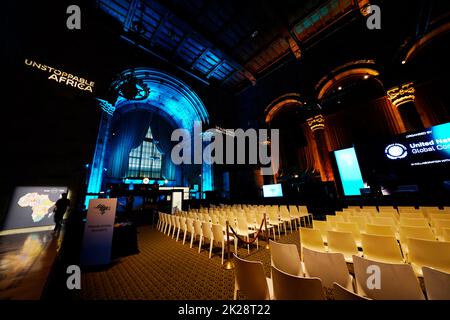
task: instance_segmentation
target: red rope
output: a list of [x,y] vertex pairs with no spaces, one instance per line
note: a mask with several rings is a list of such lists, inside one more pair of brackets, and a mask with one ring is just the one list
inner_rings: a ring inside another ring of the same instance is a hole
[[231,226],[232,225],[228,224],[229,227],[233,233],[237,238],[239,240],[244,243],[249,245],[255,242],[259,237],[262,231],[263,224],[265,223],[265,218],[262,219],[261,225],[254,239],[250,241],[247,241],[241,238],[235,231]]

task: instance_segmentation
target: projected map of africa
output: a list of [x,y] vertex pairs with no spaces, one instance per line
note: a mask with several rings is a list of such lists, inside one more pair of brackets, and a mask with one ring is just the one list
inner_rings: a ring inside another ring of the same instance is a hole
[[31,207],[32,211],[31,216],[34,223],[38,222],[45,218],[48,214],[49,218],[52,214],[52,209],[55,203],[49,199],[48,195],[32,192],[34,193],[28,193],[21,197],[17,203],[21,207]]

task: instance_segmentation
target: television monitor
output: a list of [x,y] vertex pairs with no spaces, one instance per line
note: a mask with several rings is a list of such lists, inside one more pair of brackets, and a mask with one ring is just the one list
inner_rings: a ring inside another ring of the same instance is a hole
[[263,196],[266,197],[281,197],[283,196],[281,184],[271,184],[269,185],[263,185]]

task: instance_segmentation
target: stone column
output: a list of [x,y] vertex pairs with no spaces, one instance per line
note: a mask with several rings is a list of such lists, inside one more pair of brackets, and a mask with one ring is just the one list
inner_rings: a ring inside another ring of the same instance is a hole
[[395,87],[387,91],[387,94],[393,105],[396,107],[405,126],[406,131],[415,131],[423,129],[424,127],[422,120],[418,111],[415,104],[415,91],[413,83],[406,83],[401,86]]
[[313,134],[315,143],[316,143],[318,152],[320,167],[321,177],[322,181],[333,181],[334,177],[332,169],[329,155],[328,146],[327,140],[325,132],[325,119],[323,115],[319,114],[306,120]]

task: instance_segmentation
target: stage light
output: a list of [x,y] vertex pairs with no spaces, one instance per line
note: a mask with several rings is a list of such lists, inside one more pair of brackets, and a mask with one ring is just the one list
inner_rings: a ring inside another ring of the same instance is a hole
[[136,77],[137,76],[132,72],[119,75],[117,79],[111,84],[110,90],[121,97],[127,100],[143,100],[147,99],[150,93],[150,89],[145,82],[141,79]]
[[401,63],[404,65],[405,63],[406,65],[406,61],[404,59]]
[[365,80],[369,79],[369,75],[366,74],[364,77],[364,81]]
[[167,184],[168,182],[167,178],[166,180],[165,178],[164,183]]
[[342,90],[342,86],[339,86],[338,89],[339,91]]

